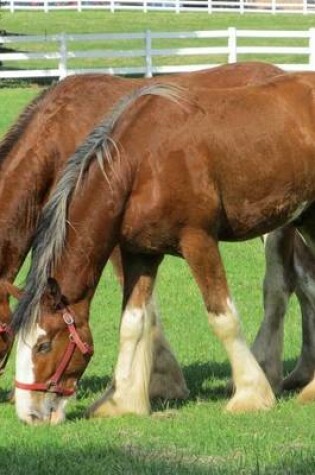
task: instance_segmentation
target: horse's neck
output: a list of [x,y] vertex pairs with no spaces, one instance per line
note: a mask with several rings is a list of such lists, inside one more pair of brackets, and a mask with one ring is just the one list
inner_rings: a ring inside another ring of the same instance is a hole
[[88,184],[83,184],[83,190],[78,190],[71,203],[68,219],[68,234],[65,248],[58,262],[54,275],[61,287],[63,293],[72,304],[83,299],[90,300],[93,296],[102,271],[115,247],[119,241],[121,225],[131,184],[130,175],[130,167],[125,173],[129,176],[124,176],[123,165],[114,166],[110,172],[106,171],[107,179],[95,162],[94,170],[89,173]]
[[[0,172],[0,278],[12,281],[15,277],[29,249],[39,216],[57,178],[59,171],[84,136],[84,132],[79,129],[68,136],[66,128],[60,128],[55,117],[51,120],[44,118],[46,114],[42,113],[39,119],[30,125],[21,135],[19,140],[3,161]],[[44,136],[46,128],[49,132],[49,137]]]
[[[0,172],[0,277],[13,281],[28,251],[33,234],[43,205],[47,197],[47,193],[54,178],[54,170],[53,163],[49,164],[39,148],[30,148],[23,154],[23,145],[15,147],[3,163]],[[27,142],[23,140],[25,146]]]

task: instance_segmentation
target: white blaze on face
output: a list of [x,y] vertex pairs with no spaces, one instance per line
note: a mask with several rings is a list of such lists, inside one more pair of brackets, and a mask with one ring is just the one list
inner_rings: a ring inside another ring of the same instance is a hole
[[[24,336],[19,335],[17,344],[16,365],[16,380],[21,383],[33,384],[35,381],[34,371],[32,357],[32,351],[37,342],[39,337],[45,335],[46,333],[37,323],[36,327],[29,332]],[[16,388],[15,391],[15,397],[16,411],[19,418],[26,422],[30,422],[32,412],[34,412],[34,408],[32,408],[32,391]]]

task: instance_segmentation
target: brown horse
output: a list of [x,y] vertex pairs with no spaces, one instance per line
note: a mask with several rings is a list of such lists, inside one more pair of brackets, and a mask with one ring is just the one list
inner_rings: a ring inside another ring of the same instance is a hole
[[[16,405],[18,416],[28,422],[48,420],[57,422],[62,420],[64,403],[90,360],[92,338],[88,323],[89,306],[102,270],[115,245],[121,245],[124,273],[124,294],[120,336],[120,350],[112,387],[91,409],[90,415],[103,416],[131,412],[146,414],[150,411],[148,388],[153,366],[150,334],[155,325],[155,317],[152,311],[152,292],[157,271],[165,253],[185,258],[200,288],[213,330],[226,349],[232,368],[235,392],[227,407],[230,411],[243,411],[269,408],[276,402],[272,390],[263,372],[244,341],[238,317],[230,295],[218,247],[218,240],[234,241],[251,238],[298,219],[300,232],[312,243],[313,202],[315,198],[314,177],[315,138],[314,119],[315,74],[307,73],[280,77],[258,86],[225,90],[195,89],[185,95],[173,87],[160,85],[143,88],[124,98],[101,125],[95,129],[68,162],[64,173],[42,215],[34,244],[32,265],[24,295],[14,316],[14,328],[20,331],[17,355]],[[68,333],[76,335],[76,346],[69,352]],[[146,94],[166,97],[139,98]],[[100,170],[94,157],[100,160]]]
[[[132,89],[149,81],[147,80],[130,80],[104,75],[87,75],[68,78],[35,99],[20,117],[0,144],[0,159],[1,163],[0,184],[1,219],[2,223],[0,237],[0,263],[2,284],[0,290],[0,370],[4,369],[13,340],[10,324],[11,315],[8,303],[8,293],[16,292],[11,285],[29,249],[33,233],[41,210],[57,179],[58,173],[67,159],[118,99]],[[187,86],[194,85],[209,87],[232,87],[248,83],[258,82],[280,73],[280,69],[270,65],[261,63],[244,63],[221,67],[206,71],[169,77],[169,81]],[[151,396],[160,395],[166,397],[184,397],[187,391],[181,371],[165,340],[161,331],[156,330],[155,334],[157,355],[155,377],[151,380]]]

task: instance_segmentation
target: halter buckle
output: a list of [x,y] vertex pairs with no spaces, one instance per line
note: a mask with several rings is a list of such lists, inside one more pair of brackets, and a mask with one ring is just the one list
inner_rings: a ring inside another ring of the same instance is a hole
[[52,380],[51,380],[46,383],[47,392],[55,392],[54,390],[57,386],[57,382]]
[[63,319],[65,323],[69,326],[69,325],[73,325],[74,323],[74,319],[72,315],[69,311],[67,311],[63,313]]

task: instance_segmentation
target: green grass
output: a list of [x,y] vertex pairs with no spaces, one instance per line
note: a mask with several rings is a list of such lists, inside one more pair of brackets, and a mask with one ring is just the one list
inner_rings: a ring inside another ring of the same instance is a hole
[[[96,13],[92,11],[76,12],[66,12],[59,11],[46,14],[41,12],[19,12],[12,14],[5,11],[0,19],[0,28],[20,34],[36,34],[45,35],[64,32],[69,33],[78,33],[143,32],[148,29],[155,31],[187,31],[225,29],[232,26],[242,29],[304,30],[314,26],[314,17],[304,15],[236,14],[228,14],[187,13],[176,15],[175,13],[151,12],[145,14],[138,12],[117,12],[113,14],[109,12],[100,11]],[[137,58],[129,59],[71,59],[68,64],[68,68],[91,67],[143,66],[143,59]],[[186,58],[176,56],[154,59],[154,64],[158,65],[163,64],[214,64],[228,61],[226,56],[211,56]],[[144,47],[140,41],[113,42],[109,43],[91,42],[84,44],[77,42],[71,43],[71,50],[102,49],[126,49]],[[192,40],[155,40],[153,44],[154,48],[200,46],[211,45],[226,45],[226,40]],[[5,62],[7,68],[57,68],[57,61],[37,61]],[[302,63],[306,61],[304,57],[293,55],[266,55],[259,58],[274,63]],[[12,46],[18,50],[37,51],[47,51],[58,50],[54,44],[17,44]],[[290,46],[293,39],[276,40],[271,43],[269,39],[261,39],[259,45],[267,45],[273,44]],[[294,44],[301,46],[307,45],[305,40],[293,40]],[[238,59],[244,60],[253,59],[253,57],[244,55]],[[242,44],[254,44],[252,40],[242,40]]]
[[10,89],[8,88],[0,88],[0,138],[8,128],[9,125],[13,124],[14,121],[19,113],[22,111],[26,104],[30,102],[39,92],[39,88],[32,87],[23,89],[19,88]]
[[[85,410],[102,392],[112,375],[117,353],[120,300],[120,291],[110,267],[106,269],[93,302],[91,324],[95,341],[95,354],[82,380],[77,398],[70,402],[67,409],[67,421],[59,427],[27,427],[18,422],[12,405],[1,403],[0,420],[0,474],[95,474],[223,474],[314,474],[315,458],[314,452],[315,436],[315,405],[299,406],[292,395],[283,395],[274,409],[266,413],[229,416],[223,410],[226,403],[225,386],[230,374],[226,356],[209,329],[200,295],[185,263],[179,259],[167,258],[161,267],[158,280],[158,297],[166,333],[182,365],[191,393],[186,403],[157,401],[151,417],[126,416],[113,419],[88,421],[83,418]],[[247,340],[252,341],[257,331],[262,313],[262,295],[261,291],[264,263],[262,244],[257,240],[239,244],[225,244],[221,246],[232,293],[241,316]],[[286,372],[293,368],[300,347],[300,314],[293,299],[286,323],[284,359]],[[34,95],[34,90],[2,90],[0,92],[1,115],[1,134],[13,119],[14,114]],[[13,359],[11,359],[7,372],[1,379],[0,400],[4,400],[13,380]],[[25,271],[17,279],[23,283]],[[6,97],[7,107],[2,110],[2,104]]]
[[154,31],[189,31],[225,28],[232,26],[245,29],[274,29],[303,30],[314,26],[314,16],[289,14],[285,15],[255,14],[248,14],[244,15],[225,13],[218,13],[210,15],[206,13],[193,13],[175,14],[159,12],[149,12],[145,14],[138,12],[117,12],[113,14],[109,12],[101,11],[67,12],[57,11],[48,13],[38,12],[17,12],[13,14],[4,11],[0,20],[0,28],[17,33],[32,34],[50,34],[62,32],[73,33],[81,33],[132,32],[141,32],[147,29]]

